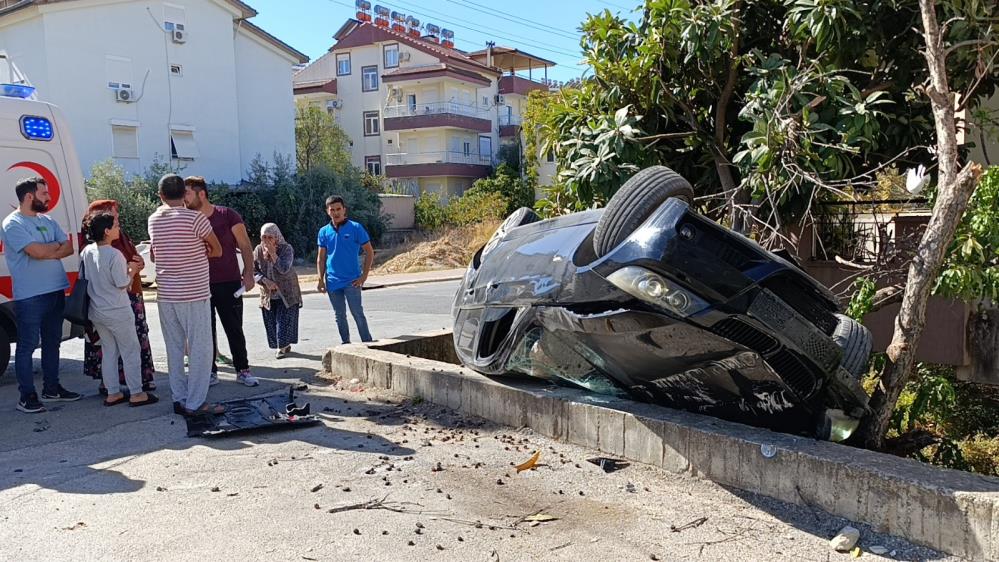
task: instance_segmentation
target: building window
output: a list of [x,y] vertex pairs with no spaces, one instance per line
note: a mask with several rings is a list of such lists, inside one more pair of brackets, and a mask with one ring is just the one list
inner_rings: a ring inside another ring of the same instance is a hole
[[377,66],[364,66],[362,69],[362,91],[365,92],[378,91],[378,70]]
[[484,106],[488,106],[489,104],[489,100],[488,96],[483,96],[482,99],[482,105]]
[[183,66],[179,64],[170,64],[170,74],[174,76],[183,76]]
[[128,158],[135,159],[139,157],[138,151],[137,132],[137,127],[133,126],[126,126],[112,125],[112,154],[114,158]]
[[382,174],[381,169],[381,156],[365,156],[365,166],[368,174],[375,176],[379,176]]
[[351,74],[351,62],[349,53],[336,54],[337,76],[343,76]]
[[555,157],[554,152],[549,151],[546,155],[546,161],[550,163],[556,162],[555,161]]
[[416,94],[409,94],[407,97],[407,103],[410,113],[415,113],[417,105],[417,101]]
[[492,157],[492,141],[491,137],[485,136],[479,136],[479,150],[480,160],[491,161]]
[[383,47],[383,64],[385,68],[394,68],[399,66],[399,44],[388,44]]
[[471,149],[471,143],[467,141],[466,141],[464,142],[463,143],[463,155],[467,157],[468,156],[470,155]]
[[198,148],[194,136],[194,132],[190,130],[171,130],[171,155],[173,159],[186,160],[193,160],[199,156]]
[[364,131],[364,136],[377,136],[380,134],[379,111],[367,111],[363,113]]

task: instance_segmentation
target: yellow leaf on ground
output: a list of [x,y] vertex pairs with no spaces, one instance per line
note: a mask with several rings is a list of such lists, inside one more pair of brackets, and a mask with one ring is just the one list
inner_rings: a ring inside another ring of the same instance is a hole
[[523,471],[528,470],[534,467],[539,459],[540,455],[540,451],[536,451],[531,458],[515,467],[517,472],[519,473]]

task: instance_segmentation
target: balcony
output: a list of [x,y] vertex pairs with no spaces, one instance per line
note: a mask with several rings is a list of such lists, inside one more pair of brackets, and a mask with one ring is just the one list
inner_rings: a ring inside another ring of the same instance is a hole
[[386,154],[385,175],[390,178],[407,177],[446,176],[480,178],[488,176],[491,170],[491,156],[459,151],[435,151],[431,152]]
[[498,122],[499,126],[499,135],[501,138],[510,137],[515,137],[519,135],[522,123],[522,119],[520,115],[515,115],[510,112],[511,108],[507,107],[505,108],[506,112],[501,112]]
[[512,94],[526,95],[535,90],[541,90],[546,91],[550,88],[546,84],[518,76],[514,75],[505,75],[500,78],[498,86],[498,93],[503,95]]
[[473,105],[469,105],[453,102],[431,102],[429,103],[396,105],[386,107],[384,114],[384,130],[392,131],[439,127],[453,127],[485,133],[492,132],[492,121],[489,111]]

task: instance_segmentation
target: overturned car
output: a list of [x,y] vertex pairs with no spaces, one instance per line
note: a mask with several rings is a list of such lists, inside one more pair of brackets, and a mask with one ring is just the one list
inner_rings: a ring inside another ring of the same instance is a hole
[[490,241],[474,255],[453,304],[455,350],[464,365],[487,375],[522,374],[571,384],[597,392],[693,411],[743,423],[825,439],[842,440],[849,436],[867,410],[867,397],[858,380],[866,370],[872,343],[869,330],[840,312],[835,296],[805,273],[790,256],[782,257],[694,212],[689,206],[694,194],[688,182],[668,168],[660,166],[644,169],[623,185],[605,208],[541,221],[530,209],[522,208],[507,218]]

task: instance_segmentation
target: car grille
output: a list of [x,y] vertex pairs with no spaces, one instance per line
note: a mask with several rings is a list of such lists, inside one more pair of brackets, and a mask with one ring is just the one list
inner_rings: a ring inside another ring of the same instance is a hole
[[765,360],[781,378],[786,385],[799,395],[802,400],[807,399],[817,387],[817,379],[809,369],[788,350],[782,349]]
[[740,320],[733,318],[728,318],[717,323],[713,329],[718,335],[758,352],[758,353],[765,354],[770,352],[777,348],[778,342],[772,337],[764,333],[752,326]]
[[836,316],[820,301],[815,289],[805,286],[802,282],[788,275],[778,275],[761,282],[762,286],[776,295],[801,315],[827,335],[831,336],[835,331],[837,324]]
[[727,236],[716,231],[712,225],[692,224],[698,233],[697,244],[699,253],[712,256],[740,270],[744,270],[760,260],[760,257],[747,248],[741,247],[738,240],[730,234]]

